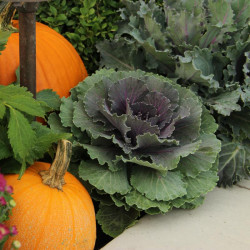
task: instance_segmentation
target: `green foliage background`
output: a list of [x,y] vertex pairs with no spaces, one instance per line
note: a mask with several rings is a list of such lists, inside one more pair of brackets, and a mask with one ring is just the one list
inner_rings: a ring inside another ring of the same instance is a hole
[[112,38],[117,28],[116,21],[120,18],[117,10],[121,7],[121,3],[119,1],[111,0],[74,0],[70,1],[62,0],[55,0],[41,3],[37,12],[37,20],[46,24],[60,33],[70,41],[76,49],[82,58],[89,73],[94,72],[98,67],[99,55],[96,50],[95,47],[96,42],[104,39],[105,38]]
[[[124,6],[121,1],[113,0],[73,0],[69,1],[65,0],[50,0],[47,2],[41,2],[37,14],[37,21],[44,23],[59,32],[71,42],[78,52],[83,60],[89,74],[93,73],[97,69],[99,68],[99,61],[100,57],[95,46],[97,42],[106,39],[113,38],[118,28],[117,23],[120,19],[120,14],[119,9]],[[163,5],[163,0],[158,0],[156,4]]]

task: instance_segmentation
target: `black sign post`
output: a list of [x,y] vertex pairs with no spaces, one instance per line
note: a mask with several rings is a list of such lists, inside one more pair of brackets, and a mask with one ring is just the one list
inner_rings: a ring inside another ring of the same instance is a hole
[[27,87],[29,91],[33,93],[35,99],[36,95],[36,13],[39,3],[47,0],[2,0],[6,2],[10,2],[17,8],[19,15],[19,40],[20,62],[20,85]]

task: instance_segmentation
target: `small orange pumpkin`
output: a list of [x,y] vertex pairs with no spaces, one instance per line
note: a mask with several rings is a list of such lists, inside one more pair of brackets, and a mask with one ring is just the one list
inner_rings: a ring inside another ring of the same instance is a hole
[[[52,29],[45,25],[37,22],[36,25],[36,53],[37,57],[36,61],[37,87],[37,92],[44,89],[53,89],[61,97],[65,96],[65,97],[69,96],[69,91],[81,81],[85,79],[88,75],[85,67],[80,57],[74,47],[61,35]],[[1,52],[0,59],[0,85],[7,85],[17,80],[16,77],[15,72],[19,65],[19,33],[12,33],[8,40],[5,50]],[[0,27],[4,26],[5,28],[8,24],[1,24],[5,21],[9,21],[9,17],[13,11],[10,4],[5,2],[6,7],[2,9],[4,13],[0,13],[1,17]],[[18,29],[18,21],[14,20],[12,25]]]
[[18,175],[14,174],[10,174],[5,176],[8,185],[13,186],[14,192],[13,197],[17,205],[13,210],[9,220],[6,222],[7,226],[17,225],[18,233],[15,237],[10,237],[6,243],[4,249],[11,249],[11,244],[13,240],[19,240],[22,246],[21,249],[33,250],[56,249],[86,249],[90,250],[94,249],[96,237],[96,224],[94,207],[91,199],[87,191],[75,177],[66,171],[69,163],[69,156],[71,152],[71,142],[64,140],[59,141],[55,159],[51,166],[47,163],[37,162],[32,166],[28,168],[20,180],[18,180]]

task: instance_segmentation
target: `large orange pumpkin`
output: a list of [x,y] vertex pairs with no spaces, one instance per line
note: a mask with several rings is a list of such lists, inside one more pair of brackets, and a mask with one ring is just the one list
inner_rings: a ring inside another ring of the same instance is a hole
[[[69,90],[75,86],[87,76],[87,71],[80,57],[74,47],[61,35],[52,29],[45,25],[37,22],[36,25],[36,51],[37,57],[36,61],[37,71],[37,91],[49,88],[52,89],[58,93],[60,97],[69,95]],[[19,65],[19,33],[12,33],[9,39],[5,49],[0,56],[0,85],[8,85],[16,80],[15,72]],[[12,25],[18,29],[18,21],[14,20]],[[9,11],[14,11],[10,8],[7,12],[5,8],[5,15]]]
[[93,250],[96,238],[96,226],[94,206],[88,193],[79,181],[72,175],[66,171],[69,161],[69,155],[71,147],[71,143],[65,140],[58,142],[58,147],[55,159],[50,168],[50,164],[39,162],[28,168],[20,180],[18,180],[18,175],[10,174],[5,176],[8,184],[14,187],[14,193],[13,197],[17,205],[12,211],[10,218],[6,223],[9,226],[16,225],[18,230],[18,234],[7,241],[3,249],[11,249],[11,244],[13,240],[20,240],[22,247],[20,248],[25,250],[66,249],[86,249]]

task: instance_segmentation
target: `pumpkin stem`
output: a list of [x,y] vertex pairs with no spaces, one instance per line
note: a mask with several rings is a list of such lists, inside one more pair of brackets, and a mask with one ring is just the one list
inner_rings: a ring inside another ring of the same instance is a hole
[[66,140],[60,140],[58,143],[56,154],[55,158],[49,170],[44,170],[39,172],[42,178],[42,182],[46,185],[50,186],[52,188],[57,188],[57,189],[62,191],[62,187],[65,183],[64,178],[64,176],[67,171],[70,161],[70,159],[72,151],[72,144],[70,141]]
[[0,2],[0,30],[3,31],[16,31],[17,29],[13,27],[11,23],[16,11],[16,9],[13,4],[14,3],[8,2]]

